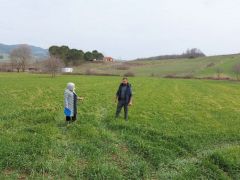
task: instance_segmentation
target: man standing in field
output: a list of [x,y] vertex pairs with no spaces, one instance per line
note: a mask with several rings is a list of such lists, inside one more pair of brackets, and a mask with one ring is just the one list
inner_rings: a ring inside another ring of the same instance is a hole
[[116,94],[116,101],[118,102],[117,107],[116,114],[116,118],[118,118],[122,108],[124,107],[124,116],[125,120],[128,120],[128,106],[131,106],[132,104],[132,91],[131,84],[128,83],[128,78],[124,77],[122,80],[122,83],[120,85]]

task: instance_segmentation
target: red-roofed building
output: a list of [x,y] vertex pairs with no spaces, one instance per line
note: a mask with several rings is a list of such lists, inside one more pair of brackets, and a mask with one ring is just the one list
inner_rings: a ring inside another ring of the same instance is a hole
[[113,58],[111,57],[105,57],[104,56],[103,61],[108,62],[113,62]]

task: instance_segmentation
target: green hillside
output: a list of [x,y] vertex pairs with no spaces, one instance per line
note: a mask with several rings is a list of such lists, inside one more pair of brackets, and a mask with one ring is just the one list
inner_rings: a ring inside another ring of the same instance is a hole
[[233,71],[232,69],[234,65],[240,63],[240,55],[230,55],[228,56],[221,56],[205,57],[193,59],[179,59],[175,60],[151,61],[139,61],[137,62],[141,64],[138,66],[133,68],[133,69],[137,74],[142,75],[153,73],[153,74],[162,76],[167,75],[177,75],[179,76],[192,75],[196,77],[214,76],[216,73],[216,69],[221,68],[225,76],[234,76]]
[[[169,75],[180,76],[206,77],[215,77],[217,73],[216,72],[219,68],[223,71],[222,76],[227,77],[235,78],[235,75],[233,71],[233,66],[240,63],[240,55],[228,55],[226,56],[222,56],[204,57],[193,59],[186,59],[150,60],[129,61],[126,63],[121,63],[117,62],[113,63],[87,63],[75,68],[75,72],[85,73],[89,69],[96,73],[106,73],[111,74],[122,75],[128,72],[133,72],[137,76],[159,76],[161,77]],[[126,70],[122,70],[121,67],[125,67]]]
[[[130,78],[134,92],[134,103],[130,110],[129,123],[121,119],[117,122],[114,118],[115,107],[114,98],[115,92],[120,81],[119,77],[69,76],[61,76],[52,79],[45,75],[36,75],[8,73],[1,73],[0,78],[0,95],[1,99],[0,114],[0,179],[22,179],[26,178],[35,179],[143,179],[240,179],[240,173],[240,95],[240,84],[235,82],[196,80],[183,80],[165,79],[150,77],[140,77]],[[76,92],[80,95],[85,97],[85,101],[79,104],[79,120],[69,126],[65,126],[63,111],[63,91],[68,81],[75,82],[77,87]],[[196,67],[194,60],[185,60],[184,63],[192,67]],[[211,60],[227,69],[228,65],[221,63],[220,59]],[[199,71],[199,76],[212,72],[208,71]],[[144,75],[146,71],[138,69],[139,75]],[[149,67],[154,67],[153,62],[149,62]],[[202,60],[202,65],[209,63]],[[174,60],[173,64],[181,63]],[[232,62],[230,58],[226,61]],[[183,71],[177,70],[179,74]]]

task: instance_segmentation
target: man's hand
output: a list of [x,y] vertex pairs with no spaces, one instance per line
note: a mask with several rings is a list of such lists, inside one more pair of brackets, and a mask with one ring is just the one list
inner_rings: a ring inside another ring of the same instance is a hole
[[115,103],[119,102],[118,101],[118,97],[115,98]]
[[84,100],[84,97],[79,97],[76,99],[80,100]]
[[132,106],[132,102],[129,102],[128,106]]

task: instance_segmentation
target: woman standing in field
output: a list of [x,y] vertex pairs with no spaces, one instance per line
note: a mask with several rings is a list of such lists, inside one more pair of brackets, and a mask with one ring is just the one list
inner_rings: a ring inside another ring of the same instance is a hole
[[65,105],[64,111],[66,118],[66,122],[69,123],[75,121],[77,118],[77,100],[81,100],[85,99],[82,97],[78,97],[76,93],[75,92],[75,84],[73,83],[68,83],[64,93],[64,107]]

